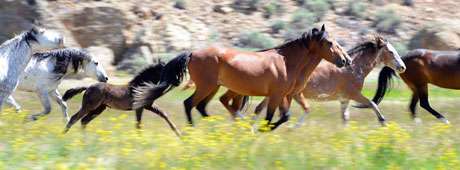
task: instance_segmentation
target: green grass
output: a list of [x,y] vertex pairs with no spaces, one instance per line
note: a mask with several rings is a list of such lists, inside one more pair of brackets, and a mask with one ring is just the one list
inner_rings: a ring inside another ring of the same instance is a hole
[[[109,109],[91,123],[85,131],[80,130],[79,124],[75,124],[67,135],[61,134],[64,124],[59,108],[53,102],[53,110],[50,115],[35,122],[24,123],[23,118],[32,111],[38,111],[41,107],[34,94],[21,92],[15,95],[24,108],[25,112],[17,113],[5,110],[0,116],[0,169],[185,169],[457,169],[460,165],[460,119],[457,102],[460,97],[459,91],[430,87],[430,98],[433,106],[447,117],[453,123],[449,126],[441,124],[428,113],[420,108],[418,112],[423,121],[422,125],[417,125],[410,119],[407,109],[410,93],[403,83],[395,83],[395,87],[386,97],[380,106],[383,113],[391,123],[385,128],[380,127],[373,112],[368,109],[351,109],[351,118],[353,122],[348,126],[343,125],[340,118],[338,102],[311,102],[312,110],[303,127],[296,129],[288,128],[298,117],[302,110],[294,103],[292,109],[293,114],[291,122],[270,133],[252,133],[248,120],[233,121],[217,99],[226,89],[221,89],[209,105],[208,109],[212,115],[210,119],[203,119],[195,110],[193,114],[197,127],[191,128],[186,126],[182,103],[193,91],[174,90],[156,102],[163,110],[167,111],[184,134],[184,138],[178,139],[160,118],[148,112],[144,112],[144,128],[139,131],[134,128],[134,113],[127,111],[121,111]],[[80,106],[81,94],[69,101],[70,113],[75,113]],[[374,80],[370,80],[363,91],[368,96],[372,96],[376,85]],[[260,97],[253,97],[247,114],[251,113]]]

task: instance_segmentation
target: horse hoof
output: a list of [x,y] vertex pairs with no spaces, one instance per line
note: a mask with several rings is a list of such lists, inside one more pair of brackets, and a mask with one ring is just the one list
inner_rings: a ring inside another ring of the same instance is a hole
[[386,121],[380,121],[380,123],[382,127],[386,127],[387,126]]
[[439,120],[445,124],[447,124],[447,125],[451,123],[445,118],[439,118]]

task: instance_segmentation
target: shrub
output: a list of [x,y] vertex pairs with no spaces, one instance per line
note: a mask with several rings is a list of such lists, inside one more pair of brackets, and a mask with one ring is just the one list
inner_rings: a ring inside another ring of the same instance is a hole
[[393,42],[395,43],[391,43],[397,51],[400,56],[402,56],[406,55],[409,50],[408,45],[404,44],[406,43],[397,42]]
[[320,21],[322,17],[324,17],[327,12],[331,7],[331,5],[328,0],[307,0],[309,1],[304,1],[302,6],[310,11],[314,14],[315,14],[316,21]]
[[284,11],[282,4],[281,4],[277,1],[273,1],[269,3],[263,7],[264,9],[264,16],[265,18],[269,18],[274,15],[283,13]]
[[397,14],[391,9],[384,9],[377,12],[375,22],[374,20],[374,25],[377,29],[377,31],[391,33],[395,33],[397,28],[400,26],[401,22],[401,20]]
[[239,37],[239,40],[237,44],[236,45],[240,47],[247,48],[254,48],[263,49],[272,47],[275,45],[274,42],[275,40],[271,37],[267,35],[263,34],[259,32],[244,32],[246,33],[242,33]]
[[273,22],[270,27],[271,27],[272,32],[274,33],[278,33],[282,30],[286,28],[286,24],[285,22],[281,20],[276,20],[278,21]]
[[181,10],[186,9],[186,4],[185,0],[175,0],[175,2],[174,7],[178,9],[183,9]]
[[348,8],[346,12],[347,16],[348,15],[354,16],[358,18],[363,18],[365,17],[366,7],[365,3],[361,1],[357,1],[351,0],[348,3]]

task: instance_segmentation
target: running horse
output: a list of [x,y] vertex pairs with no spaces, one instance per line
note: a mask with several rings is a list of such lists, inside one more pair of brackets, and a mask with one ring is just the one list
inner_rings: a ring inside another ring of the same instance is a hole
[[87,124],[91,122],[94,118],[98,116],[108,107],[120,110],[134,110],[136,113],[136,127],[141,129],[141,123],[143,111],[145,109],[156,114],[165,120],[177,136],[181,135],[175,124],[169,119],[168,114],[164,112],[157,107],[151,105],[140,108],[133,108],[133,99],[135,92],[136,94],[135,88],[145,83],[149,83],[156,84],[160,79],[160,75],[165,64],[161,62],[159,64],[151,65],[139,73],[126,85],[115,85],[103,82],[98,83],[85,87],[74,88],[67,90],[63,96],[63,100],[66,101],[76,95],[84,91],[84,93],[80,110],[71,117],[66,126],[64,132],[65,133],[69,130],[74,123],[81,119],[82,128],[85,128]]
[[[421,119],[417,119],[416,110],[417,103],[420,102],[420,106],[429,112],[439,120],[447,124],[450,122],[440,113],[432,108],[428,99],[428,84],[432,84],[443,88],[454,89],[460,89],[460,50],[454,51],[438,51],[423,49],[418,49],[411,51],[402,58],[408,69],[405,73],[399,73],[399,75],[412,92],[412,98],[409,107],[412,117],[415,121],[419,121]],[[377,104],[381,102],[389,88],[390,81],[396,74],[394,71],[387,67],[383,67],[379,75],[378,87],[375,95],[372,100]]]
[[[376,104],[364,96],[361,92],[366,77],[377,65],[382,64],[400,73],[404,72],[406,67],[398,53],[392,45],[392,44],[379,35],[375,35],[373,38],[356,46],[347,52],[353,58],[353,63],[349,66],[341,68],[337,68],[332,64],[325,62],[321,62],[316,68],[310,76],[305,87],[302,92],[294,96],[294,99],[300,104],[304,111],[304,113],[299,119],[295,127],[299,127],[303,123],[304,119],[311,111],[310,107],[305,98],[321,101],[327,101],[338,100],[341,106],[342,118],[345,124],[349,119],[349,101],[353,100],[363,105],[370,106],[375,113],[379,121],[383,124],[385,120]],[[222,104],[227,107],[231,107],[229,101],[230,99],[235,100],[241,100],[239,95],[229,90],[221,98]],[[267,105],[267,98],[256,107],[254,120]],[[242,108],[242,106],[235,105],[234,108]],[[238,101],[233,101],[233,104],[238,103]]]
[[[323,25],[320,31],[315,28],[308,32],[302,34],[300,38],[295,39],[276,47],[255,52],[246,52],[228,48],[216,47],[212,47],[187,53],[183,53],[173,59],[168,63],[171,67],[166,66],[163,72],[160,82],[156,85],[140,89],[135,98],[135,107],[141,108],[149,105],[172,88],[179,85],[188,67],[190,77],[196,85],[195,92],[188,98],[184,102],[186,116],[189,124],[194,125],[191,114],[192,108],[196,107],[202,116],[209,116],[205,108],[208,103],[216,93],[220,86],[224,86],[231,90],[243,95],[252,96],[269,96],[267,115],[267,125],[273,130],[289,119],[289,109],[292,96],[302,89],[308,76],[323,58],[339,67],[349,65],[351,60],[348,55],[338,43],[328,35],[328,33]],[[272,123],[273,113],[279,106],[282,111],[282,116],[277,122]]]
[[60,33],[42,28],[34,27],[30,30],[22,33],[11,39],[6,41],[0,45],[0,112],[1,112],[3,104],[7,99],[15,90],[18,84],[21,75],[26,67],[28,63],[31,59],[33,53],[39,50],[46,49],[51,49],[61,47],[64,45],[64,38]]

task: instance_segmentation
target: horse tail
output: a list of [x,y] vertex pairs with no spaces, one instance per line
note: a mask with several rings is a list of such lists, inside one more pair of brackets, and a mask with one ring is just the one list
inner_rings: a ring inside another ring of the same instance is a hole
[[191,52],[185,52],[180,54],[176,57],[169,61],[164,67],[161,74],[160,80],[158,84],[144,83],[144,86],[139,86],[134,88],[134,99],[133,108],[136,109],[152,105],[154,101],[174,88],[180,85],[187,70],[188,62],[192,54]]
[[392,77],[397,75],[396,74],[395,71],[389,67],[383,67],[379,74],[378,83],[378,87],[375,95],[372,100],[374,103],[379,104],[383,99],[385,94],[391,89],[392,81]]
[[65,102],[66,101],[78,94],[86,90],[88,88],[86,87],[78,87],[76,88],[72,88],[66,91],[63,96],[62,98]]

